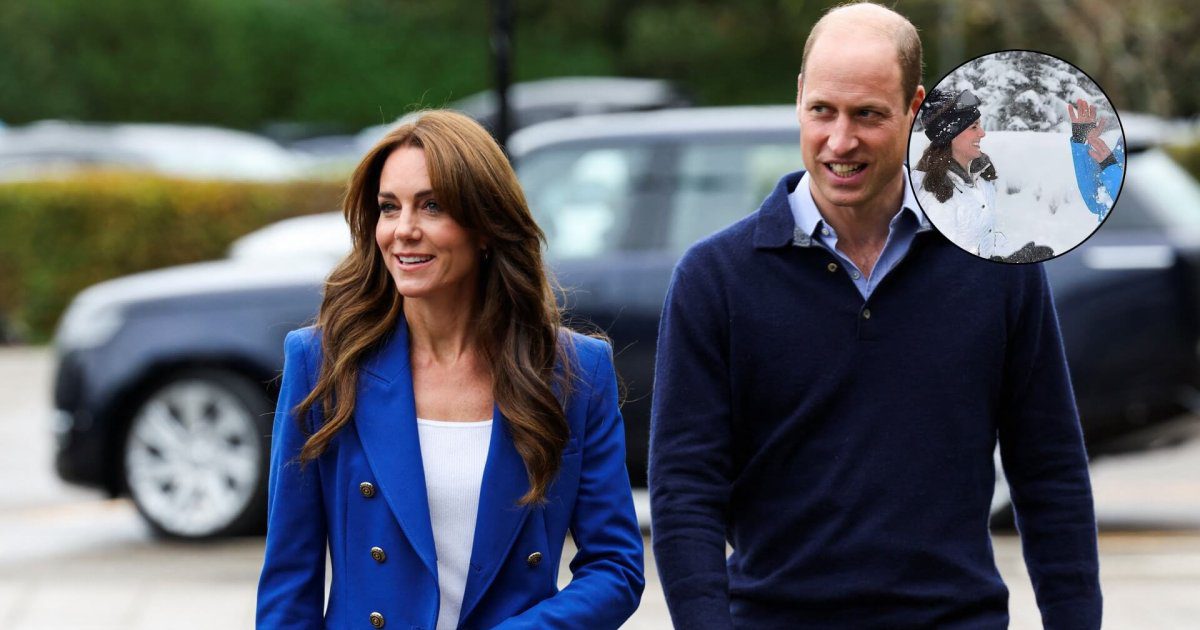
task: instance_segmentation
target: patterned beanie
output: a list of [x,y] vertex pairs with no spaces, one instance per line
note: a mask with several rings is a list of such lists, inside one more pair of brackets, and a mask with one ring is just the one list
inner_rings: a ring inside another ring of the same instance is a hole
[[925,128],[925,133],[934,147],[948,146],[954,138],[981,117],[978,98],[968,90],[964,90],[956,95],[942,90],[934,89],[926,97],[921,107],[920,118]]

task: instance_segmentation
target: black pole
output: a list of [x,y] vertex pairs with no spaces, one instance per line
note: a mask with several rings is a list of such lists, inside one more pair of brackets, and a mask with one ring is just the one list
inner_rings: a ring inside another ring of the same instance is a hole
[[492,23],[491,42],[495,74],[495,90],[497,107],[493,133],[499,145],[507,151],[507,143],[512,130],[509,97],[513,51],[513,43],[514,24],[511,0],[492,0],[491,4],[493,17]]

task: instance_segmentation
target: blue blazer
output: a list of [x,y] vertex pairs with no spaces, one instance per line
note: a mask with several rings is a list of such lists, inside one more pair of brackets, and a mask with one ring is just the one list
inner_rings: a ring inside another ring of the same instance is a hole
[[[301,467],[296,459],[308,433],[301,431],[292,409],[313,389],[321,360],[320,334],[312,327],[291,332],[285,342],[285,366],[274,424],[265,558],[258,589],[257,622],[259,628],[340,628],[435,629],[439,606],[437,565],[414,409],[407,326],[402,319],[388,343],[361,364],[355,415],[320,458]],[[633,507],[610,347],[603,342],[573,333],[576,358],[574,388],[565,411],[571,435],[563,453],[561,469],[542,506],[521,506],[516,502],[529,488],[526,470],[497,408],[484,472],[469,575],[461,608],[459,628],[617,628],[637,608],[644,585],[642,539]],[[572,581],[561,593],[556,586],[560,557],[568,528],[578,549],[571,563]],[[333,574],[327,609],[324,596],[327,545]],[[302,421],[308,431],[322,422],[319,404]]]

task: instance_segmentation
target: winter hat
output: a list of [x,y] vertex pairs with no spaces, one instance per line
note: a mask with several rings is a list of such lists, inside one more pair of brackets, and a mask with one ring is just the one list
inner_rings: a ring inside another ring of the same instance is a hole
[[925,134],[930,140],[932,146],[939,147],[948,146],[955,137],[961,133],[981,116],[978,106],[981,101],[969,90],[964,90],[956,95],[942,90],[934,89],[926,97],[921,108],[920,118],[925,128]]

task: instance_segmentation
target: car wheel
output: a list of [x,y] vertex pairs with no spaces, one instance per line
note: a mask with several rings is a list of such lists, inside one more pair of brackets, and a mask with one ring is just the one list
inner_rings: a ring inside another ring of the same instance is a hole
[[180,373],[151,393],[143,402],[132,419],[124,444],[124,481],[141,515],[160,533],[179,538],[205,538],[246,533],[261,528],[265,514],[267,462],[271,404],[260,386],[238,375],[218,370],[197,370]]

